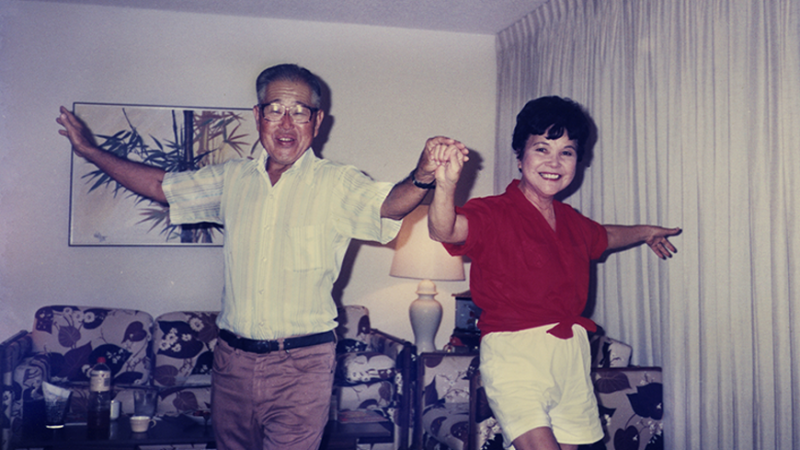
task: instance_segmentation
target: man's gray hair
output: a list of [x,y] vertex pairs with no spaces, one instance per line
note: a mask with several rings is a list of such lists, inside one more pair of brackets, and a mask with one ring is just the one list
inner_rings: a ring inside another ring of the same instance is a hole
[[321,104],[321,84],[317,76],[312,73],[308,70],[295,64],[281,64],[265,69],[258,77],[256,83],[257,97],[259,103],[263,103],[267,100],[265,98],[267,86],[276,81],[282,81],[303,82],[311,89],[312,93],[312,107],[316,108],[320,108]]

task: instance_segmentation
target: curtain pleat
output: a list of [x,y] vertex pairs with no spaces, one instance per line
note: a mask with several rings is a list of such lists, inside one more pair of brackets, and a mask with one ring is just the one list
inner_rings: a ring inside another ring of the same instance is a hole
[[517,113],[527,101],[546,94],[569,97],[584,105],[598,127],[597,141],[579,184],[564,200],[598,222],[623,224],[646,223],[683,227],[682,235],[672,239],[680,252],[668,262],[659,260],[644,246],[610,255],[596,266],[596,290],[590,303],[592,317],[607,330],[607,334],[634,346],[634,364],[663,366],[667,449],[800,449],[800,269],[800,238],[797,225],[800,209],[800,39],[797,1],[789,0],[605,0],[551,0],[497,35],[498,94],[495,192],[501,192],[519,174],[510,141]]

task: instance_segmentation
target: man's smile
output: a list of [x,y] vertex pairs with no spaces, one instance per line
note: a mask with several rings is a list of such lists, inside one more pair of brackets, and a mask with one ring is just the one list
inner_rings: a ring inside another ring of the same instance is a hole
[[285,145],[294,143],[297,139],[293,136],[278,136],[274,139],[279,143]]

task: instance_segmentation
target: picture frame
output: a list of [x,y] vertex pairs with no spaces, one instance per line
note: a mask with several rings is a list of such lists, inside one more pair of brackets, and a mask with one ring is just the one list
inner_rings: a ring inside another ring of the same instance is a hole
[[[75,102],[72,111],[92,132],[97,146],[119,157],[158,167],[168,172],[200,169],[208,165],[223,164],[231,159],[251,157],[259,146],[257,126],[252,110],[247,108],[219,108]],[[169,207],[128,190],[88,161],[72,152],[71,168],[69,246],[220,246],[224,239],[224,228],[217,224],[172,225],[169,220]]]

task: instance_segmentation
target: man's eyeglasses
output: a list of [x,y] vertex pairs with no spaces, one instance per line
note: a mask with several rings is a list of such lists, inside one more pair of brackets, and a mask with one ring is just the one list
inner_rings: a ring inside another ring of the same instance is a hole
[[268,122],[280,122],[286,113],[294,124],[304,124],[309,122],[312,115],[318,111],[318,108],[313,108],[300,104],[290,106],[286,106],[276,102],[257,105],[261,113],[261,117]]

